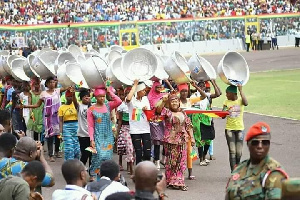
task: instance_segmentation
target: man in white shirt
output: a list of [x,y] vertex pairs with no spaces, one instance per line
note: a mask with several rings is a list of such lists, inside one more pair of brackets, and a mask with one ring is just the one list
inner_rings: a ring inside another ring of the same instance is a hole
[[86,186],[86,189],[96,196],[97,199],[101,200],[105,200],[107,196],[119,192],[129,192],[129,188],[125,186],[120,183],[120,175],[121,177],[119,166],[115,161],[111,160],[106,160],[101,164],[100,169],[100,175],[101,177],[99,181],[90,183]]
[[87,172],[84,165],[79,160],[75,159],[73,160],[68,160],[63,163],[62,168],[62,173],[65,180],[67,184],[65,188],[66,189],[61,189],[55,190],[53,194],[52,195],[52,200],[96,200],[91,194],[90,192],[85,189],[84,188],[87,183]]

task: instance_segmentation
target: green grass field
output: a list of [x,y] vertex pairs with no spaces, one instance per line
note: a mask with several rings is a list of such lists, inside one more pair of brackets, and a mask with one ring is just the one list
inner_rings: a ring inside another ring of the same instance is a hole
[[[264,72],[251,73],[249,82],[245,86],[243,90],[248,100],[249,104],[245,109],[246,111],[264,114],[283,117],[291,118],[300,120],[300,69],[295,70],[273,71]],[[225,88],[228,86],[219,79],[217,79],[217,82],[220,87],[222,91],[222,96],[218,98],[213,101],[213,106],[222,107],[223,102],[226,98]]]

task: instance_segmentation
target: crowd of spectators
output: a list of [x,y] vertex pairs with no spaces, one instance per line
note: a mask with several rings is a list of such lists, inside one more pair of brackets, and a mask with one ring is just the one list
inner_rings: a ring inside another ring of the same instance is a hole
[[135,0],[131,1],[119,0],[2,0],[0,3],[0,24],[10,24],[19,25],[26,24],[30,25],[34,24],[53,23],[76,22],[118,21],[133,21],[142,20],[165,19],[192,18],[211,17],[234,16],[279,13],[295,13],[300,11],[300,0],[209,0]]

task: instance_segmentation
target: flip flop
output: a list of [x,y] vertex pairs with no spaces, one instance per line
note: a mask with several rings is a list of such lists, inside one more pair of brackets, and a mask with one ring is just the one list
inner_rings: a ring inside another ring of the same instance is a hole
[[191,180],[196,180],[196,177],[194,176],[189,176],[188,179]]
[[186,185],[180,187],[181,191],[188,191],[188,186],[184,186]]

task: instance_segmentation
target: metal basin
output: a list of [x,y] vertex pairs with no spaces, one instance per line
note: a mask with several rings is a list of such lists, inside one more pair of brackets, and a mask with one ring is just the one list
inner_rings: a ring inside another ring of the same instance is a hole
[[4,66],[6,62],[7,57],[2,55],[0,57],[0,77],[2,77],[2,78],[6,76],[10,75],[4,68]]
[[204,58],[199,56],[196,54],[195,54],[189,59],[188,64],[191,74],[191,77],[192,79],[197,81],[198,82],[202,81],[215,80],[216,78],[216,72],[212,65],[205,59]]
[[74,84],[79,85],[84,88],[89,88],[82,74],[80,65],[79,63],[69,62],[66,65],[66,74],[67,76]]
[[118,79],[114,73],[115,71],[112,70],[112,66],[114,65],[118,65],[114,67],[114,69],[119,68],[120,71],[121,67],[121,62],[122,58],[118,58],[114,60],[110,66],[106,70],[106,77],[110,79],[112,81],[112,85],[114,88],[118,88],[122,87],[122,82]]
[[55,61],[59,54],[55,51],[46,51],[41,54],[37,56],[37,62],[32,67],[35,72],[43,79],[46,79],[50,77],[54,77],[56,75],[54,65],[55,65]]
[[217,70],[220,77],[223,82],[229,85],[235,85],[239,84],[244,85],[248,82],[249,78],[249,68],[247,63],[243,56],[239,53],[235,52],[227,52],[223,57],[219,63],[218,68]]
[[122,70],[121,64],[122,60],[122,58],[117,58],[110,67],[112,72],[117,79],[125,85],[133,85],[133,81],[128,79],[124,74]]
[[160,55],[156,54],[155,54],[157,58],[158,63],[157,68],[157,69],[154,74],[154,76],[150,79],[153,81],[164,80],[169,78],[169,76],[164,69],[165,61]]
[[125,50],[124,49],[122,46],[117,45],[113,45],[110,47],[110,51],[117,51],[121,53]]
[[158,61],[157,62],[157,57],[150,51],[146,49],[142,48],[138,48],[131,50],[125,54],[122,60],[121,65],[122,70],[124,74],[128,79],[133,81],[137,79],[140,81],[143,81],[148,80],[153,77],[154,74],[157,69]]
[[181,84],[190,82],[189,73],[190,73],[188,65],[186,60],[185,59],[179,52],[176,51],[166,60],[165,65],[165,70],[173,81],[177,84]]
[[122,57],[122,53],[118,51],[113,50],[109,52],[106,58],[106,60],[109,66],[115,59]]
[[25,73],[23,69],[23,67],[26,61],[27,60],[23,57],[24,58],[20,58],[14,59],[11,63],[11,67],[12,67],[11,69],[12,75],[16,80],[21,82],[22,81],[30,81],[30,79]]
[[68,47],[68,51],[73,55],[73,57],[77,59],[79,55],[80,56],[83,56],[84,58],[84,55],[80,48],[76,45],[71,45]]
[[58,67],[57,73],[57,77],[58,81],[62,86],[63,87],[69,87],[73,85],[73,83],[67,75],[66,72],[66,67],[67,63],[69,63],[67,60],[66,62]]
[[31,64],[35,57],[33,54],[30,54],[27,58],[24,64],[23,69],[27,77],[28,76],[30,78],[39,77],[39,75],[35,72],[31,66]]
[[95,88],[99,86],[100,85],[105,84],[106,74],[106,68],[108,67],[106,63],[102,58],[98,57],[93,57],[89,58],[86,60],[85,61],[83,57],[78,57],[81,69],[82,74],[86,81],[88,86],[91,88]]
[[59,53],[59,54],[56,60],[55,61],[55,74],[57,71],[59,66],[63,64],[67,61],[72,62],[76,62],[76,60],[74,56],[69,52],[63,52]]

